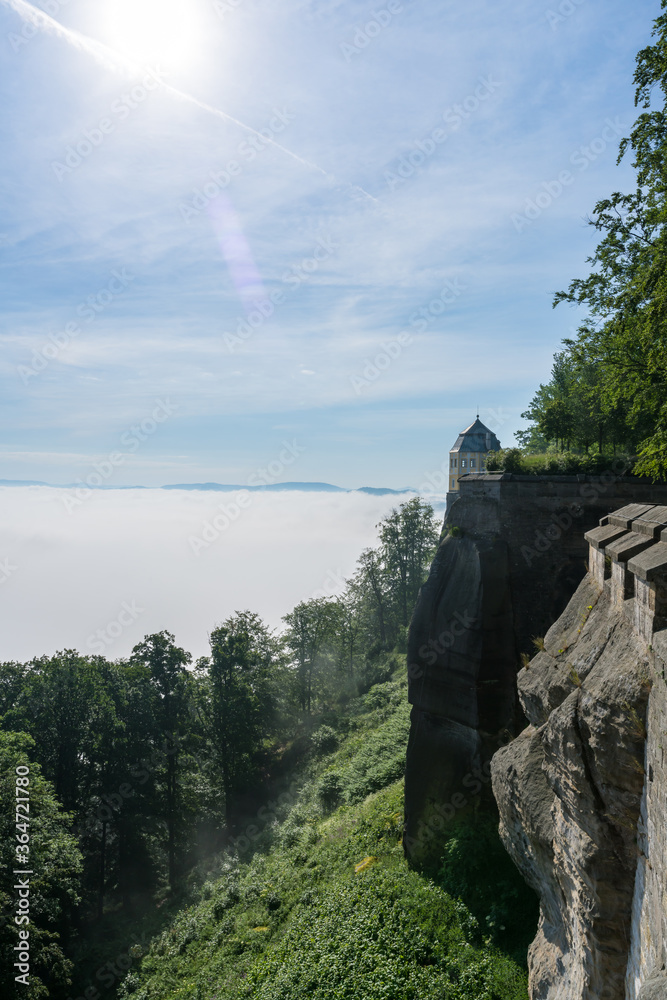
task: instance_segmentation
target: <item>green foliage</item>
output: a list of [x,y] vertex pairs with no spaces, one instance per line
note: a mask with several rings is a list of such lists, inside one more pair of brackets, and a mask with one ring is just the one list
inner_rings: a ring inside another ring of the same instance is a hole
[[510,448],[488,453],[486,464],[486,468],[488,472],[501,471],[511,473],[519,473],[523,471],[523,462],[521,452],[518,448]]
[[487,472],[511,472],[516,474],[553,476],[558,475],[587,475],[596,476],[606,472],[612,472],[615,476],[632,475],[636,473],[634,466],[635,460],[629,456],[600,453],[583,454],[570,452],[550,452],[542,454],[525,453],[518,448],[504,449],[490,454],[487,464]]
[[328,771],[320,780],[317,787],[317,795],[325,811],[329,812],[339,805],[342,798],[344,786],[342,776],[336,771]]
[[334,729],[326,725],[321,725],[311,736],[311,742],[315,754],[319,757],[324,756],[334,751],[338,744],[338,738]]
[[319,892],[308,907],[300,908],[277,946],[255,963],[239,996],[262,1000],[293,1000],[311,998],[327,1000],[362,997],[366,1000],[442,1000],[484,1000],[525,997],[525,985],[521,974],[500,956],[475,950],[465,938],[455,903],[435,886],[404,870],[387,870],[374,864],[361,873],[332,881],[325,893]]
[[401,778],[405,770],[405,755],[409,730],[409,721],[410,709],[407,702],[402,702],[390,718],[359,740],[353,759],[343,773],[346,801],[359,802],[369,794]]
[[271,673],[278,654],[277,644],[257,614],[245,611],[231,616],[213,630],[210,637],[211,660],[200,660],[198,666],[201,673],[200,705],[204,722],[204,733],[221,776],[228,824],[233,823],[237,795],[255,781],[257,770],[257,756],[263,739],[272,729]]
[[214,1000],[289,1000],[310,997],[325,1000],[363,998],[426,998],[456,1000],[527,1000],[526,976],[518,965],[489,944],[481,943],[477,922],[464,905],[450,898],[440,887],[407,868],[401,850],[402,786],[397,782],[353,807],[343,807],[321,822],[309,848],[301,841],[283,844],[266,855],[255,855],[247,865],[227,858],[216,881],[207,881],[200,903],[182,912],[169,929],[153,942],[139,972],[127,977],[119,997],[140,1000]]
[[[67,830],[69,818],[56,799],[53,787],[42,775],[34,755],[35,746],[31,738],[23,733],[0,732],[0,905],[2,912],[0,920],[0,993],[6,997],[21,996],[29,1000],[43,998],[61,1000],[69,995],[73,969],[72,963],[65,957],[62,938],[66,936],[71,911],[79,899],[79,879],[83,861],[74,837]],[[13,874],[14,869],[24,867],[16,861],[17,836],[28,837],[29,864],[25,867],[33,873],[29,877],[29,924],[21,923],[21,929],[29,931],[30,972],[29,985],[15,984],[15,947],[19,941],[19,927],[15,921],[18,905],[18,893],[14,887],[21,877]],[[29,813],[25,830],[18,831],[16,825],[16,769],[19,765],[29,767]]]
[[667,247],[667,132],[665,128],[665,101],[667,86],[667,1],[662,0],[662,14],[654,23],[655,43],[642,49],[637,56],[635,76],[635,105],[643,108],[627,138],[621,141],[619,160],[629,151],[636,174],[636,189],[628,193],[615,192],[595,205],[590,223],[602,237],[590,259],[591,272],[586,278],[573,280],[568,289],[555,295],[554,305],[564,301],[587,308],[588,314],[575,337],[564,340],[565,350],[555,355],[551,381],[540,387],[524,417],[534,422],[525,435],[536,433],[566,449],[574,445],[587,451],[595,443],[601,453],[607,444],[639,455],[635,472],[659,481],[667,479],[667,274],[664,263]]
[[497,822],[487,817],[476,817],[462,822],[447,843],[438,882],[447,893],[462,900],[478,921],[482,932],[489,935],[494,944],[509,954],[518,962],[525,961],[527,947],[534,936],[538,917],[538,899],[522,879],[502,844],[498,833]]

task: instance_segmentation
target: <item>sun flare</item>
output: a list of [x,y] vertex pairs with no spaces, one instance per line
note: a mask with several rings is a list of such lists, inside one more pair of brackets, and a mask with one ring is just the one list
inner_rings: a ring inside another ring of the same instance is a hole
[[202,35],[198,4],[190,0],[109,0],[102,15],[102,25],[103,37],[107,44],[143,66],[159,66],[166,70],[180,71],[187,69],[195,63],[202,39]]

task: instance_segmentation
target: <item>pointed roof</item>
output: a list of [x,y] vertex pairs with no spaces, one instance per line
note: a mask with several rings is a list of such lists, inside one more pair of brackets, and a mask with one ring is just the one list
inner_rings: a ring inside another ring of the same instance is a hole
[[453,452],[468,452],[485,453],[500,450],[501,446],[499,440],[494,433],[489,430],[477,417],[475,421],[463,431],[459,435],[455,443],[450,450]]

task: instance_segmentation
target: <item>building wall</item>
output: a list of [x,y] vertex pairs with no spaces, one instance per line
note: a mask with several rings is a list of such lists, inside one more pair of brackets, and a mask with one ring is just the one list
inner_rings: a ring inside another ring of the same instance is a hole
[[484,472],[487,452],[454,452],[450,452],[449,469],[449,490],[453,492],[459,492],[459,477],[470,473],[474,474]]

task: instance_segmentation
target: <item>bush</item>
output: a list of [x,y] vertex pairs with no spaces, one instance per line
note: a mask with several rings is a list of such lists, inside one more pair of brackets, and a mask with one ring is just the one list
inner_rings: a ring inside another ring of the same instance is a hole
[[339,805],[342,800],[343,792],[343,781],[341,776],[338,772],[330,771],[323,776],[318,785],[317,791],[318,797],[325,811],[330,812]]
[[338,747],[338,738],[336,732],[329,726],[323,725],[311,735],[311,742],[316,756],[320,757],[332,752]]
[[602,453],[580,454],[568,452],[537,454],[526,454],[516,447],[489,453],[487,457],[486,468],[488,472],[503,472],[527,475],[598,475],[610,471],[618,475],[633,475],[634,460],[631,456],[616,456]]
[[524,471],[524,465],[523,456],[521,450],[517,448],[511,448],[489,453],[485,462],[487,471],[499,471],[511,473],[519,473]]

